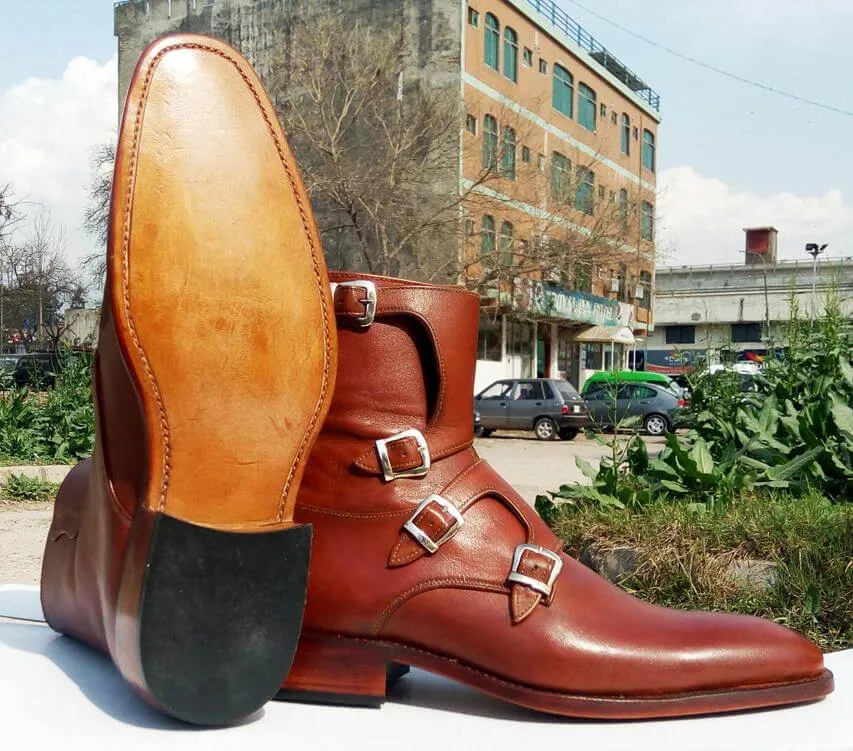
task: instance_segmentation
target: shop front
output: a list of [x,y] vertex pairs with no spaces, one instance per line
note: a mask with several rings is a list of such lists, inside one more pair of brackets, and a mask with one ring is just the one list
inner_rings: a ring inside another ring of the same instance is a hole
[[504,300],[501,313],[484,311],[480,324],[480,339],[475,386],[477,392],[500,378],[539,376],[566,379],[579,388],[592,371],[625,367],[629,351],[635,344],[630,328],[633,314],[633,306],[583,292],[571,291],[525,279],[510,299]]

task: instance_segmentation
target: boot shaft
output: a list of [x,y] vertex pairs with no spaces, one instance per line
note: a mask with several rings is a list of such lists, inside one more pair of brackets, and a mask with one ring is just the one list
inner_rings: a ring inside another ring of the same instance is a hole
[[330,449],[339,461],[348,453],[348,469],[354,476],[380,478],[388,483],[393,477],[422,476],[433,462],[454,455],[473,443],[473,389],[479,309],[479,297],[458,287],[441,287],[381,277],[334,272],[331,276],[338,324],[339,364],[336,390],[328,418],[314,455],[320,457]]

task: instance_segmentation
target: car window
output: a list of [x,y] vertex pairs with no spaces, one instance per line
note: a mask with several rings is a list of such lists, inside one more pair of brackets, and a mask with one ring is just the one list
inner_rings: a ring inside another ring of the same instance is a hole
[[617,387],[616,392],[616,399],[631,399],[635,398],[634,391],[634,386],[627,384],[622,384]]
[[657,394],[655,389],[646,385],[636,385],[631,388],[631,394],[630,398],[635,399],[647,399],[654,398]]
[[585,398],[589,400],[605,400],[609,395],[608,390],[601,388],[595,388],[586,394]]
[[567,381],[556,381],[555,384],[562,397],[567,401],[578,397],[578,393],[572,384]]
[[550,383],[544,380],[541,384],[546,399],[554,399],[555,395]]
[[515,394],[513,398],[516,400],[540,400],[543,398],[542,393],[542,385],[538,382],[519,382]]
[[486,399],[495,400],[508,398],[513,386],[513,382],[509,381],[504,381],[493,384],[482,392],[480,396],[481,399]]

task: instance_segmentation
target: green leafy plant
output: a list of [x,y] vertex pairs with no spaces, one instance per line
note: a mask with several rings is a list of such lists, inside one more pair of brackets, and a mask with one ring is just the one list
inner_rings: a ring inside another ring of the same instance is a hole
[[71,463],[92,454],[94,443],[94,413],[91,376],[92,356],[87,353],[74,352],[62,354],[62,364],[53,387],[40,391],[13,386],[0,393],[0,457],[6,463]]
[[48,502],[54,500],[58,491],[58,484],[22,475],[11,474],[3,484],[0,491],[4,500],[15,501]]

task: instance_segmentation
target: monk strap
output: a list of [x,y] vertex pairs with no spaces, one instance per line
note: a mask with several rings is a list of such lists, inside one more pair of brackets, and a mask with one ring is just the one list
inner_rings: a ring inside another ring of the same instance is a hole
[[422,501],[409,519],[404,525],[404,529],[430,554],[434,554],[444,544],[454,537],[464,524],[463,516],[454,504],[437,494],[432,494]]
[[336,315],[345,317],[355,325],[362,328],[367,328],[372,324],[375,318],[377,307],[377,290],[374,282],[366,280],[356,280],[344,282],[331,283],[331,293]]
[[508,581],[527,587],[542,594],[549,603],[553,593],[553,588],[563,564],[562,560],[559,555],[550,550],[537,545],[527,544],[521,544],[516,547],[514,554],[511,571],[508,577]]
[[415,429],[409,429],[388,438],[377,440],[375,444],[378,457],[385,481],[389,482],[401,478],[419,478],[426,475],[431,465],[431,459],[429,450],[426,440],[421,432]]

